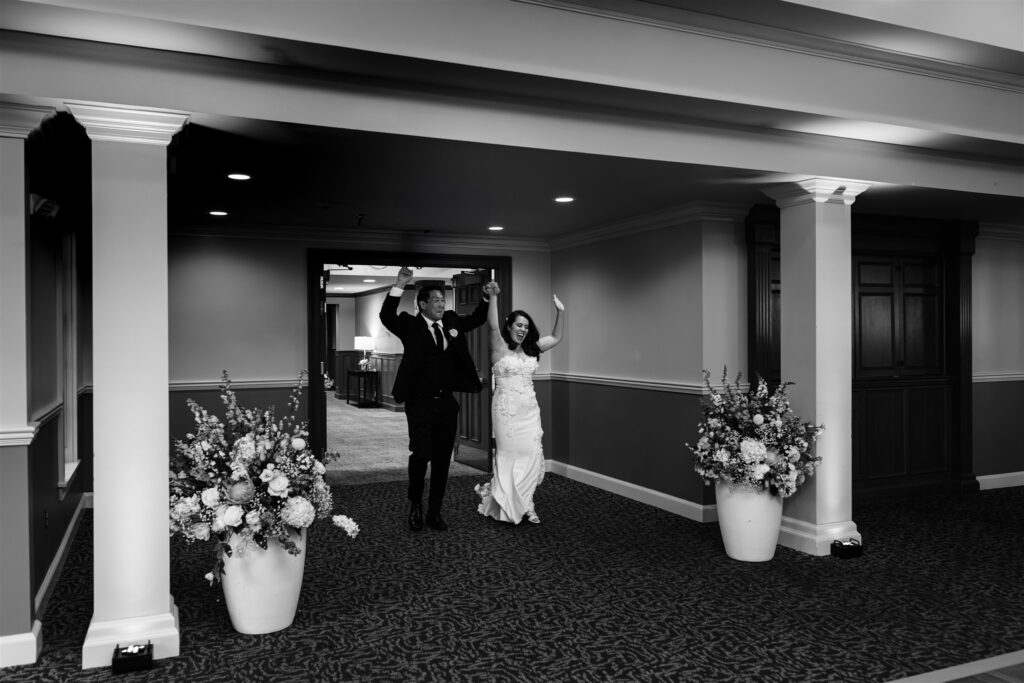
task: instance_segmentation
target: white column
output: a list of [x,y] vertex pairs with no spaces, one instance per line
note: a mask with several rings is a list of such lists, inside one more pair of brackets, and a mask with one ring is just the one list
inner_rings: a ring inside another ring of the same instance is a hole
[[852,302],[851,206],[856,196],[869,187],[867,183],[830,178],[811,178],[804,181],[777,186],[764,190],[780,206],[781,312],[781,379],[796,383],[789,389],[793,409],[802,419],[826,426],[815,447],[822,460],[815,474],[786,502],[780,544],[816,555],[829,555],[831,541],[837,538],[861,538],[852,519]]
[[94,613],[83,647],[83,668],[110,665],[114,646],[153,641],[155,659],[179,655],[178,615],[170,591],[168,528],[169,384],[167,197],[166,146],[188,117],[177,113],[71,104],[67,106],[92,139],[92,182],[94,470]]
[[0,102],[0,435],[0,599],[0,667],[34,663],[41,648],[41,624],[34,616],[34,597],[32,593],[30,555],[31,546],[29,498],[30,490],[28,451],[35,434],[35,425],[28,424],[28,360],[27,257],[28,227],[25,141],[30,132],[47,116],[55,112],[55,108]]

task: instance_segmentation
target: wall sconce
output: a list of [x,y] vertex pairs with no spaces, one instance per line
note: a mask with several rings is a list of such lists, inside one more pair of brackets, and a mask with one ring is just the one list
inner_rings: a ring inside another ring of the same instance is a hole
[[372,352],[374,348],[374,338],[369,336],[356,336],[354,340],[355,349],[363,351],[363,357],[359,364],[360,370],[365,371],[369,369],[370,360],[367,356],[367,351]]

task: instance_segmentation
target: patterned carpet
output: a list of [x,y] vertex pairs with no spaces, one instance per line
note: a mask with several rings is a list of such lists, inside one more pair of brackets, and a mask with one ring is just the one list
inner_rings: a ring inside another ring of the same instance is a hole
[[887,681],[1024,648],[1024,487],[987,491],[965,499],[938,497],[860,507],[854,517],[866,540],[864,557],[847,560],[809,556],[781,547],[771,563],[740,563],[725,557],[716,525],[695,522],[550,474],[536,493],[542,524],[513,526],[486,520],[476,513],[471,477],[450,481],[447,515],[451,531],[410,533],[404,528],[404,483],[396,482],[337,487],[337,509],[356,518],[363,530],[355,541],[321,522],[312,529],[302,596],[295,624],[284,632],[246,637],[232,631],[220,591],[202,580],[212,561],[206,548],[172,543],[172,590],[180,610],[182,656],[156,662],[153,671],[113,677],[107,669],[80,671],[81,646],[91,615],[91,513],[85,515],[43,622],[43,649],[39,664],[0,670],[6,681],[481,681]]

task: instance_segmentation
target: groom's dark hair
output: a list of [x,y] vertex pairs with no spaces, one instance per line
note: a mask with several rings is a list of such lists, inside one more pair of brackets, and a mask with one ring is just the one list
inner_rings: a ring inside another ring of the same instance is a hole
[[417,292],[416,299],[417,304],[420,302],[426,302],[429,300],[431,292],[436,291],[440,292],[442,296],[446,296],[444,287],[436,283],[427,283],[420,287]]

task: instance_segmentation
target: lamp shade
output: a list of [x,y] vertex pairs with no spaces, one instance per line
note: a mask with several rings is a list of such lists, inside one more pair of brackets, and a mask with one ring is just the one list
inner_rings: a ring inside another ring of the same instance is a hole
[[355,350],[366,351],[372,351],[374,348],[374,338],[369,336],[355,336],[354,343]]

